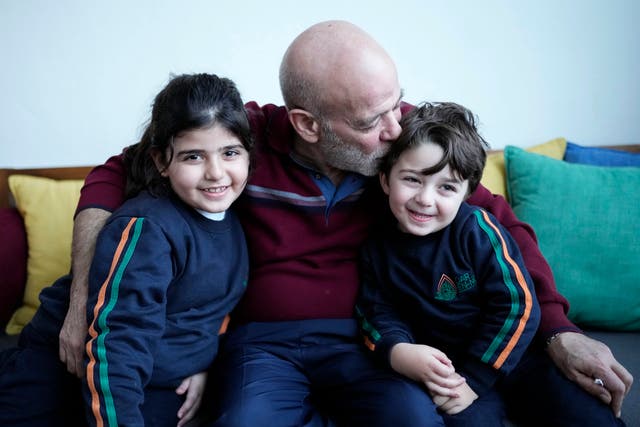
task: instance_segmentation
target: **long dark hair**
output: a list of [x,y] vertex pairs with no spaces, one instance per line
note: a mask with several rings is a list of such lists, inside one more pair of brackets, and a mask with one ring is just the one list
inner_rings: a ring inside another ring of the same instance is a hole
[[182,132],[199,129],[208,129],[217,123],[239,138],[245,148],[251,154],[253,145],[248,118],[240,95],[234,83],[229,79],[210,74],[184,74],[173,77],[165,87],[156,95],[153,104],[151,117],[139,142],[127,148],[124,154],[124,162],[127,173],[126,198],[132,197],[145,189],[154,195],[165,195],[171,192],[168,178],[162,177],[154,161],[152,154],[158,152],[162,153],[163,169],[169,166],[173,157],[173,139]]

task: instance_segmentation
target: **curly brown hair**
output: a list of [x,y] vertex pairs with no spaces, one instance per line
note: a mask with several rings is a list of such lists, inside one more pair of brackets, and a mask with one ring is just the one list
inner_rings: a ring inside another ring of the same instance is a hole
[[402,128],[401,134],[381,161],[380,172],[388,177],[392,168],[403,152],[424,143],[431,143],[439,145],[443,150],[444,154],[438,163],[431,167],[421,171],[425,175],[430,175],[442,170],[447,164],[461,179],[469,181],[469,194],[473,193],[479,184],[486,161],[486,150],[490,147],[478,132],[475,116],[466,108],[458,104],[450,102],[432,103],[425,102],[416,107],[402,117],[400,124]]

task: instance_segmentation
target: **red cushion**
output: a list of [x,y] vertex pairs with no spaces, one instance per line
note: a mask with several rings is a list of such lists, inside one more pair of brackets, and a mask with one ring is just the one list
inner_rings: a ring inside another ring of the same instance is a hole
[[0,234],[1,238],[0,247],[0,325],[5,325],[15,310],[21,303],[25,287],[26,279],[27,258],[28,254],[26,232],[22,218],[16,208],[0,208]]

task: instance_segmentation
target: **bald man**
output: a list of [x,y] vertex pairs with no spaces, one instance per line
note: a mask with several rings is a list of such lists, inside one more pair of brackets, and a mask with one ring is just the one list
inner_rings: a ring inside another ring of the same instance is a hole
[[[353,313],[358,286],[358,249],[377,220],[387,212],[376,178],[377,162],[400,132],[399,118],[410,106],[403,103],[396,67],[386,51],[362,29],[343,21],[327,21],[312,26],[297,37],[285,53],[280,70],[280,83],[286,106],[246,104],[256,141],[255,168],[245,192],[235,205],[247,236],[251,258],[251,273],[245,296],[237,308],[214,372],[219,373],[210,381],[218,396],[209,403],[215,406],[216,426],[344,425],[355,426],[435,426],[443,423],[421,384],[404,379],[365,351]],[[534,281],[542,312],[541,341],[548,340],[547,352],[566,375],[610,406],[617,415],[632,378],[603,344],[585,337],[566,317],[568,302],[557,293],[551,272],[539,250],[530,227],[518,221],[504,199],[492,196],[482,185],[468,201],[492,212],[517,240]],[[116,156],[87,176],[74,226],[72,304],[60,337],[60,354],[70,371],[82,374],[80,346],[85,332],[86,275],[96,234],[112,210],[123,202],[125,175],[120,156]],[[595,377],[603,379],[605,387],[592,383]]]

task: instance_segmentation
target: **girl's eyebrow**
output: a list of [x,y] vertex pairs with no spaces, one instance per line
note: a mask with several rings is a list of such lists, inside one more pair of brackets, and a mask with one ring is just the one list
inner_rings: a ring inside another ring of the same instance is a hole
[[[176,152],[177,155],[190,154],[199,154],[204,153],[208,150],[195,148],[193,149],[189,149],[183,150]],[[241,143],[238,143],[234,144],[230,144],[219,148],[218,151],[225,151],[225,150],[241,148],[244,149],[244,147]]]
[[193,154],[198,154],[203,152],[206,150],[196,149],[190,149],[188,150],[182,150],[177,152],[176,155]]
[[244,146],[240,143],[235,143],[237,144],[232,144],[225,146],[221,147],[220,151],[221,150],[225,150],[237,148],[244,148]]

